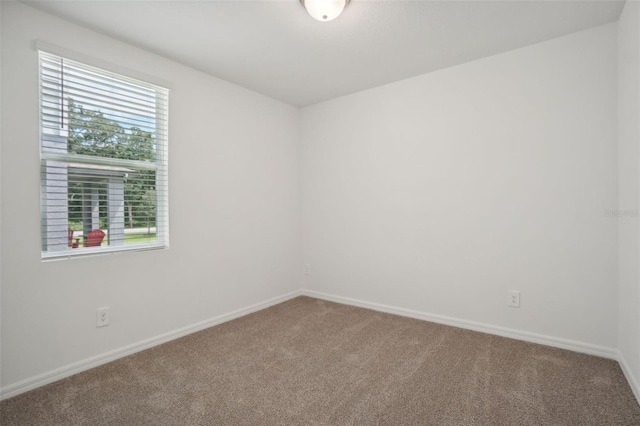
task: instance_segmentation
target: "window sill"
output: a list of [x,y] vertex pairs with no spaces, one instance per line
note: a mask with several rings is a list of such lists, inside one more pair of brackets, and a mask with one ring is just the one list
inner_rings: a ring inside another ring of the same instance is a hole
[[169,248],[168,244],[153,244],[143,245],[141,244],[129,247],[99,247],[88,249],[70,249],[63,251],[48,253],[44,251],[41,255],[41,260],[45,262],[63,260],[72,260],[77,258],[81,258],[105,255],[121,254],[125,253],[147,251],[168,249]]

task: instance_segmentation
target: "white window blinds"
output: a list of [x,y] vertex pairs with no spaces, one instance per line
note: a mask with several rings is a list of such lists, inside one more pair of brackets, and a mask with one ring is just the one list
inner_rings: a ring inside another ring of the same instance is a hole
[[167,146],[168,90],[154,85],[86,65],[44,52],[40,52],[40,71],[42,254],[43,258],[63,257],[124,250],[168,247],[168,151]]

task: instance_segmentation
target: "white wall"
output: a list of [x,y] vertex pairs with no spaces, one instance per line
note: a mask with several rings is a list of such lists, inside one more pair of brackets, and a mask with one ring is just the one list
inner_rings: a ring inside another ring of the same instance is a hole
[[[617,346],[617,219],[605,216],[605,210],[617,208],[616,92],[617,28],[616,23],[340,98],[303,109],[301,120],[301,149],[303,256],[312,273],[304,285],[310,290],[332,295],[574,341],[613,352]],[[521,308],[506,307],[508,289],[521,290]]]
[[[2,14],[2,205],[1,278],[2,388],[8,388],[21,381],[186,326],[300,289],[297,157],[299,110],[14,2],[2,2]],[[40,257],[38,102],[38,63],[32,40],[39,39],[171,82],[172,88],[170,103],[170,197],[171,249],[42,263]],[[96,308],[111,307],[111,326],[95,328]]]
[[639,122],[640,112],[640,32],[639,28],[640,16],[640,4],[636,1],[627,1],[619,22],[618,92],[619,140],[619,208],[622,216],[618,218],[619,233],[619,348],[627,375],[631,375],[630,381],[635,381],[636,392],[640,391],[640,278],[639,274],[640,256],[639,246],[640,236],[639,220],[637,216],[629,215],[624,212],[637,210],[640,206],[639,200],[640,190],[640,126]]

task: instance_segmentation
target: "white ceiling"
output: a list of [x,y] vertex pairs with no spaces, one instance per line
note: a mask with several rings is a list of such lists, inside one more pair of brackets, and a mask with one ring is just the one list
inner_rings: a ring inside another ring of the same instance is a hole
[[304,106],[528,45],[617,20],[624,5],[624,1],[540,1],[446,1],[352,0],[341,16],[332,22],[318,22],[311,18],[297,0],[245,1],[123,1],[119,0],[45,1],[25,1],[25,3],[213,75],[296,106]]

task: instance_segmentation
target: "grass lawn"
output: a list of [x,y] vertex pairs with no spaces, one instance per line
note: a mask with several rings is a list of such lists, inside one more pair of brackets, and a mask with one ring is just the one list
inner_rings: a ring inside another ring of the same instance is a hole
[[[156,242],[156,233],[142,233],[138,234],[125,234],[125,245],[136,244],[141,244],[152,243]],[[108,246],[108,236],[105,237],[101,245],[103,247]],[[83,247],[83,241],[80,237],[79,247]]]
[[146,233],[144,234],[125,234],[125,244],[133,244],[148,243],[152,243],[156,242],[156,233]]

